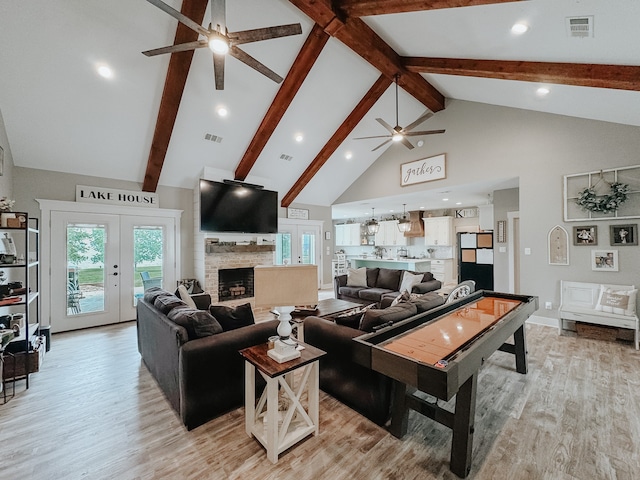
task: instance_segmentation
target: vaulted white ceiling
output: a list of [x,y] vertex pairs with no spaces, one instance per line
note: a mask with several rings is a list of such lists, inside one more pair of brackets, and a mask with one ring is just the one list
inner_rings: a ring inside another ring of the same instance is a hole
[[[165,56],[146,58],[141,51],[172,44],[178,22],[144,0],[34,0],[0,3],[0,104],[15,165],[19,166],[143,182],[169,58]],[[402,56],[412,56],[640,65],[640,1],[534,0],[510,3],[368,17],[362,19]],[[196,50],[159,184],[191,188],[205,166],[234,172],[280,86],[232,58],[226,61],[225,91],[215,91],[211,53],[204,49]],[[271,186],[284,196],[381,73],[337,40],[331,38],[250,173],[272,179]],[[640,126],[640,92],[547,84],[550,92],[544,99],[536,95],[537,83],[456,76],[424,74],[445,97]],[[302,192],[295,202],[330,206],[351,183],[375,161],[383,150],[371,152],[378,140],[352,140],[356,137],[386,134],[375,118],[380,117],[395,125],[395,95],[393,84]],[[297,22],[302,23],[303,35],[249,44],[242,48],[284,78],[314,23],[286,0],[227,0],[227,27],[233,31]],[[568,36],[566,17],[593,15],[594,37],[581,39]],[[424,106],[404,91],[400,91],[400,125],[408,124],[426,111]],[[110,81],[98,76],[95,69],[100,64],[108,64],[115,73]],[[526,34],[515,37],[509,28],[520,20],[531,26]],[[422,127],[440,129],[437,114]],[[207,133],[222,137],[221,144],[204,139]],[[224,119],[215,114],[219,105],[230,111]],[[165,0],[179,11],[182,0]],[[294,141],[297,134],[305,136],[301,143]],[[280,158],[282,154],[293,157],[288,161]]]

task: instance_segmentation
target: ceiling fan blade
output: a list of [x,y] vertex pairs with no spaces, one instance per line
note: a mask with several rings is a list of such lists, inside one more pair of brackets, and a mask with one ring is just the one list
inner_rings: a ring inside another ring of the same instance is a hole
[[404,133],[405,136],[417,136],[434,134],[438,134],[445,133],[445,130],[432,130],[430,131],[420,131]]
[[377,135],[379,136],[375,136],[361,137],[353,138],[354,140],[365,139],[382,138],[389,138],[392,136],[390,135]]
[[208,37],[209,31],[189,18],[173,8],[163,2],[159,0],[146,0],[150,3],[154,5],[173,17],[188,27],[200,34]]
[[212,23],[210,28],[216,29],[219,25],[221,34],[226,34],[226,0],[211,0],[211,15]]
[[403,145],[409,149],[409,150],[414,149],[414,147],[409,141],[406,137],[403,136],[403,137],[400,141]]
[[213,55],[214,77],[216,90],[224,90],[224,76],[225,58],[225,54],[218,54],[214,53]]
[[170,53],[186,51],[201,48],[207,46],[207,42],[203,40],[199,41],[191,42],[170,46],[154,49],[142,52],[145,55],[149,57],[163,54]]
[[242,50],[234,46],[229,49],[229,54],[259,72],[266,76],[272,80],[277,83],[281,83],[283,80],[283,78],[254,58]]
[[377,150],[388,143],[391,142],[391,139],[389,139],[387,140],[373,149],[372,152]]
[[271,39],[301,34],[302,30],[300,23],[295,24],[290,24],[263,28],[234,32],[230,32],[228,36],[232,44],[236,45]]
[[392,135],[396,133],[395,129],[382,119],[380,118],[376,118],[376,122],[377,121],[391,133]]
[[408,132],[415,128],[422,123],[433,116],[433,112],[429,111],[404,128],[404,132]]

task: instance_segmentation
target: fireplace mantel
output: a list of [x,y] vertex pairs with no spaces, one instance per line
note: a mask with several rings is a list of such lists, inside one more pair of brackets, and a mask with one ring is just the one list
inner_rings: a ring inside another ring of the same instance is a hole
[[207,254],[227,253],[248,253],[271,252],[275,251],[275,245],[223,245],[207,244],[205,248]]

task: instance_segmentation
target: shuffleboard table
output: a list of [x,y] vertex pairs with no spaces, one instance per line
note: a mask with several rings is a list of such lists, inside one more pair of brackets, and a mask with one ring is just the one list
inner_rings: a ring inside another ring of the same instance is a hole
[[[453,430],[450,463],[450,470],[462,479],[470,473],[478,371],[487,358],[497,350],[513,354],[515,358],[516,372],[527,374],[527,355],[524,323],[529,316],[538,309],[538,298],[534,296],[517,295],[486,291],[479,291],[458,301],[445,305],[377,331],[356,338],[355,359],[358,363],[386,375],[394,380],[394,397],[390,432],[400,439],[406,434],[409,409],[413,409]],[[417,390],[447,402],[456,395],[454,412],[441,408],[437,402],[428,402],[416,395]],[[505,343],[512,335],[515,343]]]

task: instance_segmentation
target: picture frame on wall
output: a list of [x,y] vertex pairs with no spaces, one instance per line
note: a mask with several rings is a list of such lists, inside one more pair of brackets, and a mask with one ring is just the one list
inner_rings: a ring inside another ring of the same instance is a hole
[[619,270],[618,255],[618,250],[591,250],[591,266],[593,271],[599,271],[616,272]]
[[615,246],[631,246],[638,245],[637,228],[637,224],[628,224],[624,225],[610,225],[610,245]]
[[573,245],[576,246],[597,245],[597,226],[593,225],[587,226],[577,226],[573,227]]

